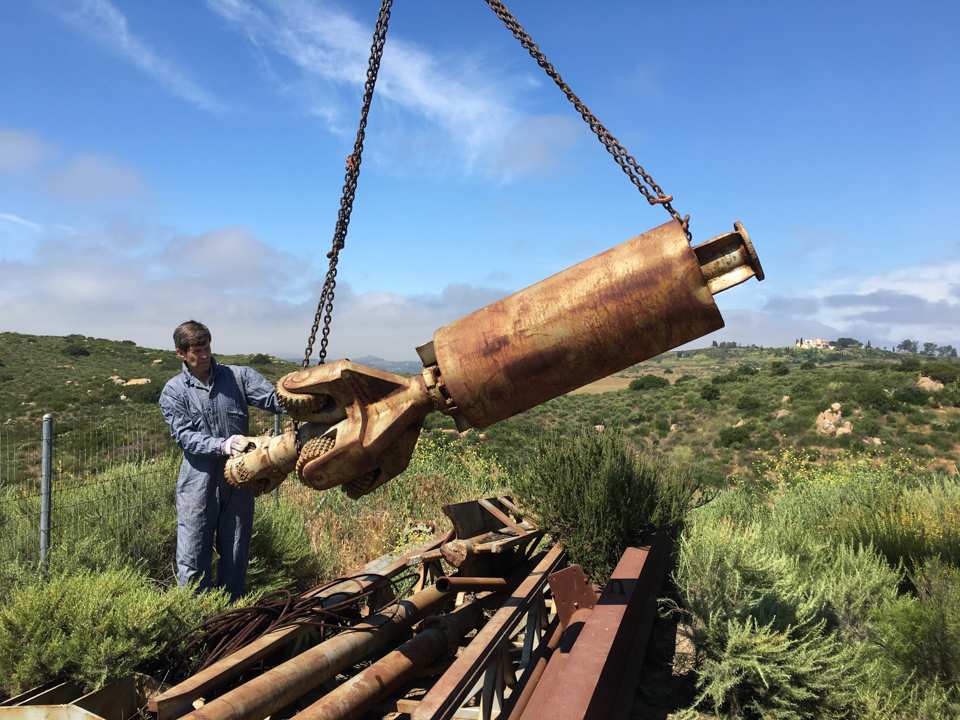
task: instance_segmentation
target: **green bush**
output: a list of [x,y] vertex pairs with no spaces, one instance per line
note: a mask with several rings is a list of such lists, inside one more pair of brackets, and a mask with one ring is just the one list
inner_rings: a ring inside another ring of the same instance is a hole
[[573,562],[580,564],[593,582],[604,583],[626,547],[645,543],[657,530],[670,531],[679,526],[693,498],[704,483],[701,476],[688,469],[669,465],[651,457],[635,455],[625,437],[614,428],[602,433],[584,431],[569,439],[548,434],[540,439],[531,462],[516,478],[514,486],[525,507],[536,509],[543,528],[566,547]]
[[693,375],[687,374],[683,374],[678,376],[674,383],[675,385],[678,384],[688,382],[697,378]]
[[737,401],[736,406],[739,410],[749,413],[758,413],[767,408],[769,404],[755,394],[749,392],[740,397]]
[[716,401],[720,396],[720,390],[713,384],[703,386],[700,391],[700,397],[708,401]]
[[90,352],[87,348],[81,345],[72,343],[66,345],[63,349],[63,354],[72,357],[90,356]]
[[751,434],[752,429],[747,423],[736,427],[726,427],[721,430],[715,445],[719,447],[737,447],[741,446],[747,441]]
[[805,360],[800,366],[800,370],[813,370],[817,367],[816,363],[812,360]]
[[927,403],[928,394],[924,392],[915,386],[900,387],[894,392],[893,399],[901,403],[912,405],[922,405]]
[[770,364],[770,368],[771,374],[775,376],[784,376],[789,374],[790,370],[789,366],[785,363],[780,361],[776,361]]
[[960,380],[960,362],[955,362],[942,361],[944,362],[931,363],[924,365],[922,370],[923,374],[946,385]]
[[897,370],[904,372],[915,372],[919,370],[921,366],[919,359],[909,354],[908,356],[901,358],[900,362],[897,368]]
[[[783,718],[846,717],[920,719],[953,717],[960,707],[960,572],[957,568],[960,533],[960,480],[926,474],[912,462],[894,457],[879,466],[864,459],[832,463],[824,467],[789,453],[773,464],[765,482],[741,485],[692,513],[680,541],[675,582],[700,658],[696,707],[726,718]],[[908,584],[901,567],[915,567]]]
[[257,353],[250,356],[248,363],[252,365],[268,365],[273,363],[272,358],[268,355],[261,353]]
[[884,659],[888,664],[888,681],[891,685],[910,682],[929,683],[938,681],[947,684],[960,682],[960,570],[935,557],[920,567],[911,577],[917,596],[906,595],[889,604],[881,606],[876,613],[876,622],[873,639],[884,651]]
[[0,684],[5,692],[15,693],[53,679],[70,678],[89,689],[100,687],[110,679],[127,675],[136,670],[148,672],[159,670],[156,663],[163,662],[184,633],[227,606],[228,598],[224,593],[193,594],[188,588],[174,588],[164,591],[154,585],[146,575],[130,568],[98,572],[88,571],[56,575],[19,587],[0,610]]
[[657,389],[670,386],[669,380],[660,376],[649,374],[645,374],[633,380],[629,384],[629,389],[636,391],[652,389]]

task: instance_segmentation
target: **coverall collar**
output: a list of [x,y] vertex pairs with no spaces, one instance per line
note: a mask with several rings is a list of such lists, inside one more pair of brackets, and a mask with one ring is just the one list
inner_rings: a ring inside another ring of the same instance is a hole
[[206,385],[192,374],[185,362],[182,362],[182,372],[185,382],[188,386],[201,388],[209,390],[213,386],[219,366],[215,358],[211,356],[211,361],[208,382]]

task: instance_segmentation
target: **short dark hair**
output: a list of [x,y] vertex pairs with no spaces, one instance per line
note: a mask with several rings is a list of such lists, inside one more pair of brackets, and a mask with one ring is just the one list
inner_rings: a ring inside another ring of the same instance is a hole
[[194,345],[204,345],[210,343],[211,339],[211,335],[209,329],[201,323],[194,320],[189,320],[180,324],[175,330],[173,334],[173,338],[176,349],[184,352]]

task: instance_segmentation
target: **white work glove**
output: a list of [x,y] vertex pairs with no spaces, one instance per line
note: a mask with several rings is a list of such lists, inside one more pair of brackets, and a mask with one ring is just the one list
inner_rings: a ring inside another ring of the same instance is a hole
[[225,440],[222,446],[222,455],[233,456],[239,454],[245,446],[244,437],[240,435],[232,435]]

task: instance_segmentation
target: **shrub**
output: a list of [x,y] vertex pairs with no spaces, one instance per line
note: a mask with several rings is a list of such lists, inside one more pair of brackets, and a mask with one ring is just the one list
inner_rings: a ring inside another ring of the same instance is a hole
[[921,566],[911,578],[918,594],[914,597],[908,595],[878,609],[873,639],[883,650],[884,657],[890,664],[888,670],[890,684],[941,682],[948,685],[960,682],[960,570],[936,558]]
[[629,389],[636,391],[652,389],[657,389],[669,386],[670,384],[669,380],[660,376],[649,374],[645,374],[633,380],[629,384]]
[[684,374],[677,377],[674,384],[678,384],[691,381],[695,379],[695,376],[688,374]]
[[789,367],[786,363],[779,361],[775,361],[770,365],[771,374],[775,376],[781,376],[788,375],[790,371]]
[[888,413],[893,412],[899,409],[901,403],[892,393],[888,393],[882,386],[874,382],[865,382],[855,386],[853,390],[853,398],[863,406],[867,407],[882,413]]
[[812,360],[805,360],[800,366],[800,370],[812,370],[816,369],[816,363]]
[[668,465],[651,457],[635,455],[625,437],[615,428],[602,433],[583,432],[562,441],[555,435],[543,436],[537,445],[533,460],[515,480],[515,489],[527,508],[536,508],[542,527],[566,547],[573,562],[579,563],[594,582],[604,583],[626,547],[644,543],[656,530],[671,530],[679,526],[693,498],[703,483],[701,476],[690,469]]
[[757,367],[744,363],[740,363],[732,373],[741,377],[747,377],[755,375],[759,373],[759,369]]
[[720,390],[713,384],[703,386],[700,391],[700,397],[708,401],[712,401],[717,400],[720,396]]
[[897,368],[897,370],[905,372],[917,372],[920,368],[920,360],[913,356],[902,357]]
[[248,361],[250,365],[267,365],[272,364],[272,358],[268,355],[261,353],[257,353],[252,355],[251,355]]
[[90,356],[90,351],[85,347],[78,344],[67,344],[63,349],[62,354],[73,357]]
[[947,384],[957,382],[960,378],[960,363],[956,362],[939,362],[927,364],[923,368],[923,374],[942,383]]
[[741,396],[737,401],[736,406],[739,410],[750,413],[756,413],[765,409],[768,404],[751,392]]
[[720,433],[715,445],[719,447],[738,447],[743,445],[746,440],[750,437],[751,429],[749,425],[746,424],[735,427],[728,427],[721,429]]
[[913,386],[909,386],[899,388],[894,392],[893,399],[899,402],[912,405],[922,405],[927,403],[928,395],[917,387]]
[[218,592],[195,595],[187,587],[161,591],[141,572],[126,567],[99,573],[88,571],[57,575],[17,588],[0,612],[0,683],[6,692],[14,693],[53,679],[71,678],[89,690],[104,685],[108,679],[127,675],[135,670],[150,672],[185,632],[228,605],[227,595]]

